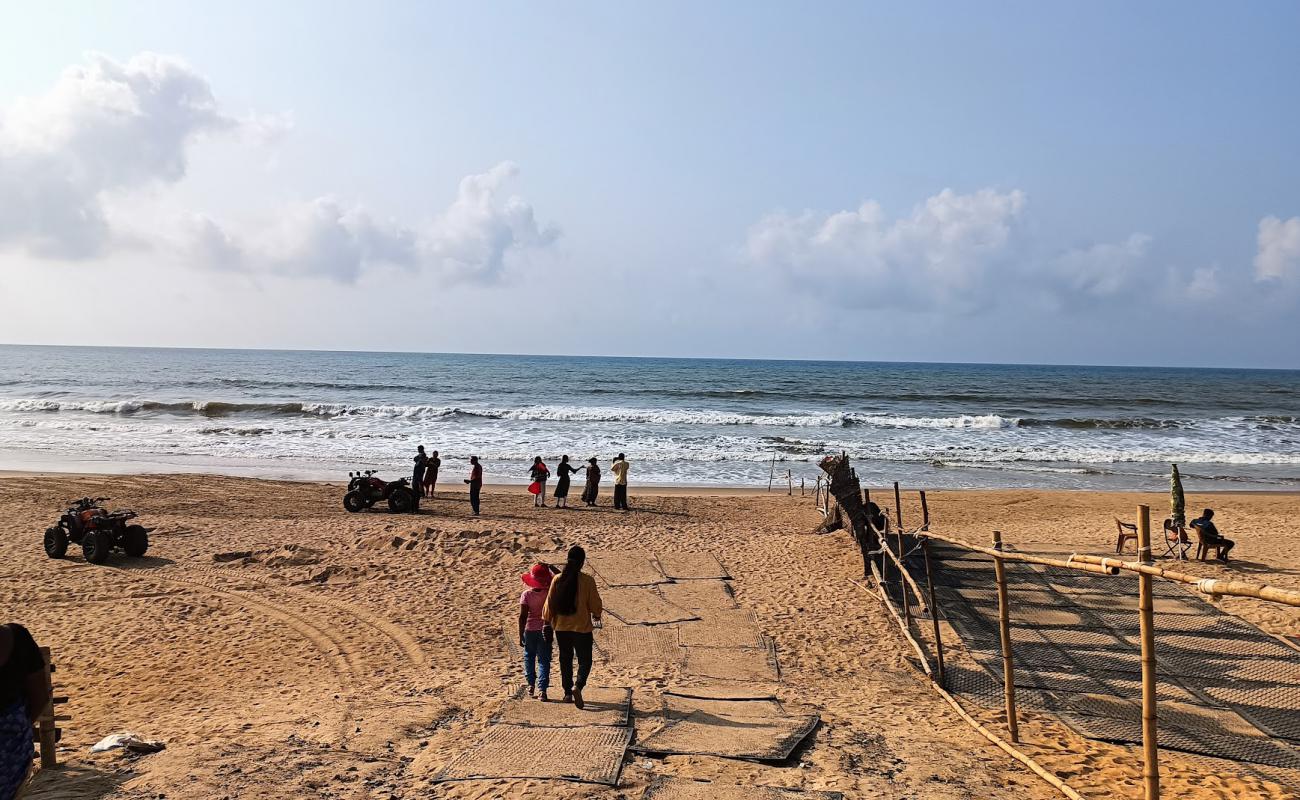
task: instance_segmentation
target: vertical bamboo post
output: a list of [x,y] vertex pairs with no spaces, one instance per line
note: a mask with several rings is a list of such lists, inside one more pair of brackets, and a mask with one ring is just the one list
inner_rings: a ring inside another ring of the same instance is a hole
[[[1013,743],[1019,743],[1018,723],[1016,707],[1014,680],[1014,669],[1009,621],[1009,614],[1004,562],[1000,556],[995,556],[994,560],[999,609],[999,624],[1001,645],[1003,660],[1005,709],[1010,738]],[[999,551],[1003,549],[1001,531],[993,531],[993,548]]]
[[53,697],[52,668],[50,649],[43,646],[40,650],[45,664],[43,672],[45,685],[50,701],[38,717],[36,722],[41,764],[42,768],[54,768],[58,766],[57,760],[55,719]]
[[900,532],[903,528],[903,517],[901,507],[901,497],[898,482],[894,482],[893,486],[894,490],[896,517],[896,524]]
[[774,478],[774,474],[776,454],[775,448],[772,455],[770,473],[769,477],[768,492],[770,493],[772,485]]
[[910,600],[905,573],[906,569],[904,557],[905,551],[902,530],[900,526],[896,532],[896,541],[898,560],[898,566],[900,573],[900,592],[902,599],[903,614],[905,626],[910,636],[911,624]]
[[[1160,796],[1159,777],[1157,725],[1155,637],[1153,613],[1152,576],[1144,573],[1138,573],[1139,596],[1142,691],[1143,774],[1145,800],[1158,800]],[[1151,559],[1150,508],[1146,505],[1138,505],[1138,550],[1140,560],[1147,564]]]
[[932,620],[936,652],[937,679],[940,687],[946,689],[946,678],[944,662],[943,647],[940,630],[939,611],[933,582],[928,538],[923,538],[922,545],[929,600],[930,613]]
[[925,490],[920,490],[919,493],[922,512],[922,527],[924,530],[928,530],[929,524],[929,514]]

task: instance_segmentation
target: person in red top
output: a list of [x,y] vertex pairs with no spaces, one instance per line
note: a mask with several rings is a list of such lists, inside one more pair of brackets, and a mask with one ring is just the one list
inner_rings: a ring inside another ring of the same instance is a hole
[[536,690],[540,690],[540,700],[547,703],[554,632],[542,617],[553,573],[557,570],[541,562],[533,565],[529,572],[521,575],[522,582],[529,588],[523,592],[520,598],[519,625],[519,643],[524,653],[524,670],[530,696],[536,696]]
[[478,517],[480,510],[480,494],[483,481],[483,470],[477,456],[470,456],[471,469],[470,477],[464,481],[469,487],[470,499],[473,515]]

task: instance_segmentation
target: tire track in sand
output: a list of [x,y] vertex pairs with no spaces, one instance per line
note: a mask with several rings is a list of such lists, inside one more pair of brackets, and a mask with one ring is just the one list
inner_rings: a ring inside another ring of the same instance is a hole
[[353,696],[361,675],[356,665],[357,652],[347,641],[342,631],[334,626],[321,626],[304,616],[277,603],[261,599],[248,592],[220,585],[220,579],[170,575],[164,575],[151,569],[130,573],[152,580],[182,585],[213,596],[230,599],[285,625],[299,634],[328,658],[330,668],[338,682],[339,696],[343,699],[339,732],[340,743],[345,745],[352,732],[355,719],[355,700]]
[[234,576],[222,571],[209,568],[198,568],[191,571],[221,580],[237,580],[252,583],[271,594],[290,597],[300,603],[324,605],[349,617],[382,637],[400,653],[400,660],[406,662],[405,666],[424,668],[428,666],[428,659],[422,645],[408,632],[392,621],[353,603],[311,592],[289,588],[259,577],[242,575]]

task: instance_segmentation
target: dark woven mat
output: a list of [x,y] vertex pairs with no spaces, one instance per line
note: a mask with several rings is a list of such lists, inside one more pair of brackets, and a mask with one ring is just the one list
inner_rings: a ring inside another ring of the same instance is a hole
[[680,719],[672,720],[634,745],[633,750],[647,753],[711,755],[730,758],[770,761],[784,760],[819,724],[818,715],[796,715],[776,717],[726,717],[705,712],[696,712]]
[[537,728],[509,725],[495,725],[476,743],[450,763],[434,778],[435,782],[487,779],[555,779],[617,786],[625,753],[632,737],[632,729],[625,727],[599,726],[576,728]]
[[661,776],[652,781],[642,796],[642,800],[798,800],[802,798],[809,800],[843,800],[843,794],[839,792],[791,789],[775,787],[757,786],[751,784],[734,785]]
[[718,559],[711,553],[704,552],[700,553],[657,553],[658,563],[666,576],[674,580],[720,579],[727,580],[731,577]]
[[529,697],[521,689],[514,698],[506,701],[494,719],[493,723],[541,727],[628,726],[630,717],[633,691],[629,688],[605,688],[588,686],[584,691],[584,708],[580,710],[570,703],[550,701],[544,703],[537,699]]

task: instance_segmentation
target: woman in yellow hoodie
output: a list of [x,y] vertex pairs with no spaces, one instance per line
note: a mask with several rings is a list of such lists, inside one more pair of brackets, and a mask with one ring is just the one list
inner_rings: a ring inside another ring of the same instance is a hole
[[[584,548],[574,545],[568,552],[565,566],[559,576],[552,581],[543,611],[543,619],[552,626],[559,651],[559,661],[565,702],[573,702],[578,709],[585,707],[581,692],[586,684],[592,664],[594,622],[599,624],[604,610],[594,577],[582,572],[585,561]],[[573,660],[576,654],[578,665],[576,680],[573,672]]]

